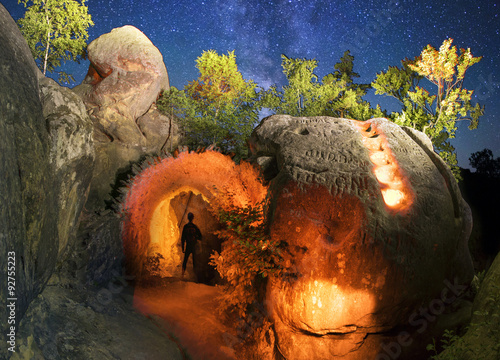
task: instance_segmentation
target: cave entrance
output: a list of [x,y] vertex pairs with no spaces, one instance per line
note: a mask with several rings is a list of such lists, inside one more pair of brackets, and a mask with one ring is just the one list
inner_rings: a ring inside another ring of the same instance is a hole
[[198,190],[191,188],[181,188],[159,202],[152,215],[150,226],[150,241],[147,251],[147,256],[144,269],[147,274],[164,278],[169,277],[182,277],[182,262],[184,258],[181,248],[181,235],[184,225],[188,222],[187,215],[191,211],[195,216],[193,221],[199,228],[203,237],[202,241],[197,244],[195,256],[195,266],[193,270],[192,255],[189,259],[186,270],[185,279],[205,283],[213,283],[216,277],[216,270],[209,264],[211,255],[214,250],[221,252],[221,240],[213,233],[221,227],[216,218],[209,210],[209,202]]
[[[209,284],[217,272],[208,265],[210,253],[214,250],[220,250],[220,241],[212,232],[217,229],[217,221],[208,210],[215,200],[218,208],[229,210],[233,207],[241,207],[262,202],[267,193],[267,187],[262,184],[258,170],[248,163],[235,164],[230,157],[211,150],[199,153],[186,151],[179,153],[177,157],[163,157],[152,158],[137,167],[140,171],[130,180],[125,189],[125,196],[122,200],[120,210],[123,219],[121,232],[127,273],[140,279],[148,273],[148,255],[160,254],[164,258],[158,261],[157,271],[166,277],[180,277],[183,255],[180,248],[180,234],[185,223],[188,211],[195,215],[194,221],[202,231],[203,239],[196,259],[195,280]],[[187,267],[188,271],[192,264],[190,260]]]

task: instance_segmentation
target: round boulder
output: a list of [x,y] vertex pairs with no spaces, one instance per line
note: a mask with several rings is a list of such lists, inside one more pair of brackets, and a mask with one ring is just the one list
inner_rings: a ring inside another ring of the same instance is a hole
[[123,142],[132,145],[146,145],[146,139],[135,121],[147,112],[162,90],[169,90],[169,83],[167,71],[160,52],[145,35],[135,27],[127,25],[113,30],[91,42],[88,47],[88,57],[91,63],[84,84],[78,91],[83,94],[90,115],[98,132],[98,140]]
[[[270,232],[272,237],[286,241],[290,252],[289,277],[271,280],[268,285],[267,304],[275,325],[277,347],[286,359],[322,359],[386,359],[393,355],[384,352],[384,345],[396,343],[401,360],[421,356],[415,348],[432,339],[423,339],[422,327],[432,322],[418,311],[430,305],[433,319],[457,296],[456,291],[471,282],[474,273],[467,243],[471,227],[470,209],[461,196],[455,180],[446,165],[433,150],[427,136],[408,128],[403,128],[385,119],[374,119],[364,122],[327,117],[297,118],[284,115],[277,115],[264,119],[254,132],[250,142],[253,155],[270,184]],[[404,345],[398,343],[399,338],[404,338]]]

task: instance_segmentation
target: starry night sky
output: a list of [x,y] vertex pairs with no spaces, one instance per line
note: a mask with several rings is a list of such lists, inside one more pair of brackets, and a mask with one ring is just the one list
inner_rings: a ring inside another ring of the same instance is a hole
[[[387,70],[388,66],[400,66],[400,61],[406,57],[415,58],[428,43],[438,48],[446,38],[451,37],[457,47],[470,48],[473,56],[483,56],[482,61],[470,68],[466,75],[465,88],[475,90],[473,101],[486,106],[485,116],[481,117],[478,129],[469,131],[466,123],[461,124],[452,143],[456,148],[460,167],[469,167],[468,158],[472,152],[490,148],[496,157],[500,156],[500,16],[500,1],[490,0],[469,1],[429,0],[416,1],[412,0],[392,1],[368,0],[334,1],[281,0],[271,1],[245,0],[90,0],[86,2],[95,25],[89,29],[89,42],[114,28],[129,24],[135,26],[145,33],[161,52],[168,71],[171,85],[180,88],[198,76],[194,61],[205,50],[213,49],[221,53],[234,50],[239,69],[246,79],[252,79],[265,89],[274,84],[283,85],[286,80],[281,67],[281,54],[296,58],[314,58],[320,62],[315,73],[321,78],[334,70],[333,66],[348,48],[354,56],[354,70],[361,75],[357,82],[368,83],[374,80],[377,73]],[[378,104],[390,111],[401,109],[397,101],[377,94],[372,91],[364,98],[374,106]],[[64,71],[73,73],[78,84],[82,81],[88,69],[88,62],[84,61],[80,64],[67,64]],[[0,0],[15,20],[23,16],[25,9],[15,0]]]

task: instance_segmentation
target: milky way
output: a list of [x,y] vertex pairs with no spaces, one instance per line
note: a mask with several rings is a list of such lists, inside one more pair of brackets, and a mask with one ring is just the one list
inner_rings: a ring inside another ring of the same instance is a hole
[[[333,66],[348,48],[354,56],[354,70],[361,75],[357,82],[366,83],[373,81],[377,73],[387,70],[388,66],[398,66],[405,57],[414,58],[428,43],[438,48],[445,38],[451,37],[457,47],[470,48],[474,56],[483,56],[483,60],[468,71],[465,83],[466,88],[475,90],[473,101],[487,106],[477,130],[469,131],[465,123],[460,125],[452,145],[456,146],[460,166],[467,167],[470,153],[487,148],[491,148],[496,156],[500,156],[500,54],[500,3],[492,0],[451,2],[446,0],[402,1],[357,0],[349,1],[312,1],[192,0],[188,1],[154,0],[90,0],[86,3],[96,25],[89,29],[90,41],[114,28],[129,24],[135,26],[145,33],[162,53],[169,73],[171,85],[180,88],[198,76],[194,61],[204,50],[213,49],[220,53],[235,50],[239,69],[247,79],[252,79],[264,88],[286,82],[281,67],[281,55],[319,60],[317,75],[321,78],[334,70]],[[397,101],[376,94],[372,91],[364,98],[374,106],[378,104],[391,112],[399,109]],[[80,64],[68,64],[65,70],[74,74],[78,84],[82,81],[88,68],[88,62],[84,61]],[[24,8],[15,0],[1,2],[16,20],[24,14]]]

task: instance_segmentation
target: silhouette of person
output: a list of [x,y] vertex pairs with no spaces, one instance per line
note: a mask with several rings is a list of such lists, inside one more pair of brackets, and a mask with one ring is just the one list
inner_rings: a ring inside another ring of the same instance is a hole
[[184,225],[181,238],[181,245],[183,253],[185,254],[182,266],[182,276],[184,276],[185,271],[189,256],[193,253],[193,270],[195,266],[195,254],[196,244],[198,240],[202,241],[202,236],[200,231],[198,227],[193,223],[194,215],[190,212],[188,215],[188,223]]

